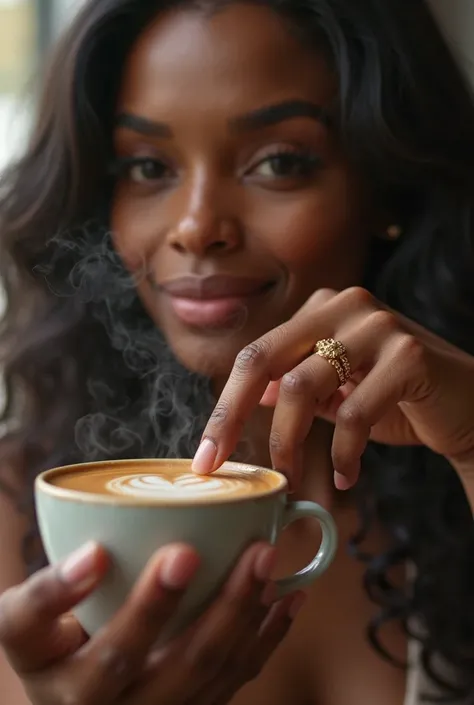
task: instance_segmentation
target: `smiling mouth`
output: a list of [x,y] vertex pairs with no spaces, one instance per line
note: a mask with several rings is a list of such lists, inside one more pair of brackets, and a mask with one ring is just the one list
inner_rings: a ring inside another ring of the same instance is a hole
[[196,328],[207,329],[215,329],[224,328],[235,325],[248,312],[251,302],[267,295],[274,289],[276,282],[268,281],[222,277],[212,277],[207,279],[188,277],[172,281],[159,287],[169,299],[173,313],[183,324]]

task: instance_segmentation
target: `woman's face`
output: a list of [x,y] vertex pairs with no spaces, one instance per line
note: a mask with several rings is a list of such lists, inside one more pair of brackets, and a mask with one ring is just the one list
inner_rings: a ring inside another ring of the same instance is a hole
[[360,180],[346,161],[330,118],[331,107],[337,98],[337,83],[324,57],[301,43],[281,18],[264,7],[234,4],[211,16],[188,8],[160,16],[139,38],[127,61],[117,107],[115,146],[119,171],[112,207],[112,224],[117,249],[130,270],[140,272],[138,290],[145,307],[185,366],[212,377],[228,374],[237,354],[245,345],[292,317],[315,290],[323,286],[341,289],[361,282],[369,237],[368,200]]

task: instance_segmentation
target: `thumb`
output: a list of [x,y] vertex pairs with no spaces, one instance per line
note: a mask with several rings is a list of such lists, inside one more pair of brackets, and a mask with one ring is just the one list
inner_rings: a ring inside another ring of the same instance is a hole
[[0,597],[0,645],[5,651],[8,659],[14,669],[21,673],[27,673],[47,667],[52,663],[73,653],[87,638],[79,624],[70,613],[71,609],[94,591],[107,572],[109,565],[108,554],[99,546],[91,542],[82,547],[57,566],[52,566],[39,572],[22,584],[8,590]]

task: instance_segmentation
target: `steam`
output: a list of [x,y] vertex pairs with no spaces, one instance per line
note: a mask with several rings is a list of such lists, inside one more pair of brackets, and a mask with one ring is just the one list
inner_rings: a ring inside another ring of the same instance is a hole
[[47,265],[38,267],[56,296],[69,298],[74,307],[82,311],[81,338],[80,344],[88,348],[85,375],[87,382],[83,393],[88,413],[79,418],[75,427],[75,441],[82,460],[140,457],[191,457],[194,453],[214,404],[208,380],[188,371],[177,361],[162,335],[142,308],[136,293],[137,278],[127,272],[113,247],[109,230],[96,223],[90,223],[73,232],[59,234],[53,238],[48,249]]

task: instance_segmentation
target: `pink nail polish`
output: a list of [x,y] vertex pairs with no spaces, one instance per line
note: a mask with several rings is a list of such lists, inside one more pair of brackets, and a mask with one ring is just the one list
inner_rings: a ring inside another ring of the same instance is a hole
[[96,555],[98,546],[93,540],[84,545],[67,558],[59,567],[59,574],[62,580],[77,592],[82,592],[93,586],[97,581],[98,577],[96,567]]
[[196,556],[190,556],[188,551],[171,551],[169,555],[165,558],[161,567],[159,578],[159,583],[166,588],[172,590],[184,590],[188,585],[196,573],[199,565],[199,561]]
[[341,491],[345,491],[351,488],[352,484],[345,475],[340,474],[336,471],[334,474],[334,482],[336,489]]
[[217,455],[217,448],[215,444],[212,440],[205,438],[201,443],[192,462],[192,471],[198,474],[208,474],[213,470]]

